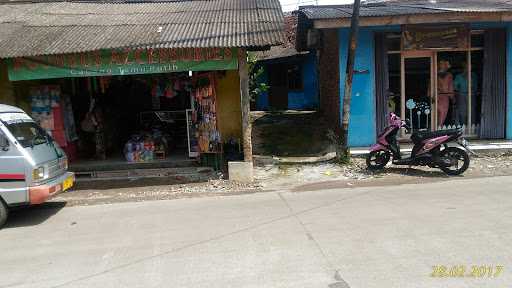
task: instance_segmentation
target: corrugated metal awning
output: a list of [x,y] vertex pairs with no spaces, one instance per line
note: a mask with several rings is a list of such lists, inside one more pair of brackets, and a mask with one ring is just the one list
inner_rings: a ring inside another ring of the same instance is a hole
[[[369,1],[361,3],[360,14],[361,17],[372,17],[395,16],[411,15],[434,14],[455,12],[466,13],[487,13],[508,12],[512,12],[512,2],[505,0],[391,0],[387,1]],[[316,6],[304,6],[299,9],[309,20],[317,20],[343,18],[351,17],[352,13],[352,5],[318,5]]]
[[282,44],[284,40],[284,30],[283,14],[278,0],[191,0],[174,2],[141,2],[132,3],[64,2],[21,3],[0,4],[0,58],[5,58],[82,52],[106,49],[139,46],[149,46],[162,48],[251,47],[265,47]]

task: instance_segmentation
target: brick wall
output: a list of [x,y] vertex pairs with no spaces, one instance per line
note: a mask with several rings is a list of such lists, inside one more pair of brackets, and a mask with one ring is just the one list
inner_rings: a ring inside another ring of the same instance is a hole
[[339,129],[340,127],[340,121],[339,76],[339,43],[337,29],[326,29],[322,31],[322,46],[319,50],[319,86],[320,110],[332,128]]

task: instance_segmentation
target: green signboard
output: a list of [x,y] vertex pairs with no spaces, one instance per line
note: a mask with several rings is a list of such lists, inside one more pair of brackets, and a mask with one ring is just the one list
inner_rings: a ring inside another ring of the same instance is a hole
[[180,49],[162,48],[160,49],[132,49],[102,50],[82,53],[40,56],[8,59],[8,73],[10,81],[58,78],[125,75],[164,73],[190,71],[233,70],[238,68],[237,48],[186,48]]

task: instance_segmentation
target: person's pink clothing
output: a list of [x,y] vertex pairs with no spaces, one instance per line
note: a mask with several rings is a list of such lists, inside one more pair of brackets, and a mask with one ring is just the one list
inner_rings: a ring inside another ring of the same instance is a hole
[[446,119],[450,104],[450,100],[454,100],[454,94],[453,77],[451,73],[444,73],[444,75],[439,75],[438,77],[437,114],[438,123],[437,124],[438,127],[442,127],[444,124]]
[[449,96],[446,94],[438,94],[437,108],[438,118],[437,116],[438,122],[438,127],[442,127],[446,119],[447,114],[449,107]]

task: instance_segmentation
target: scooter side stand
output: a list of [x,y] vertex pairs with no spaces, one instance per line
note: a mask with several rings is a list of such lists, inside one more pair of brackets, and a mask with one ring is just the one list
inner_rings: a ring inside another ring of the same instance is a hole
[[473,156],[475,156],[477,158],[481,158],[482,156],[478,154],[471,149],[469,148],[467,144],[468,144],[466,140],[462,139],[463,140],[458,140],[457,143],[458,144],[467,152]]
[[468,153],[476,158],[480,158],[485,157],[475,152],[471,149],[465,146],[461,145],[461,147],[462,147],[464,151],[468,152]]

